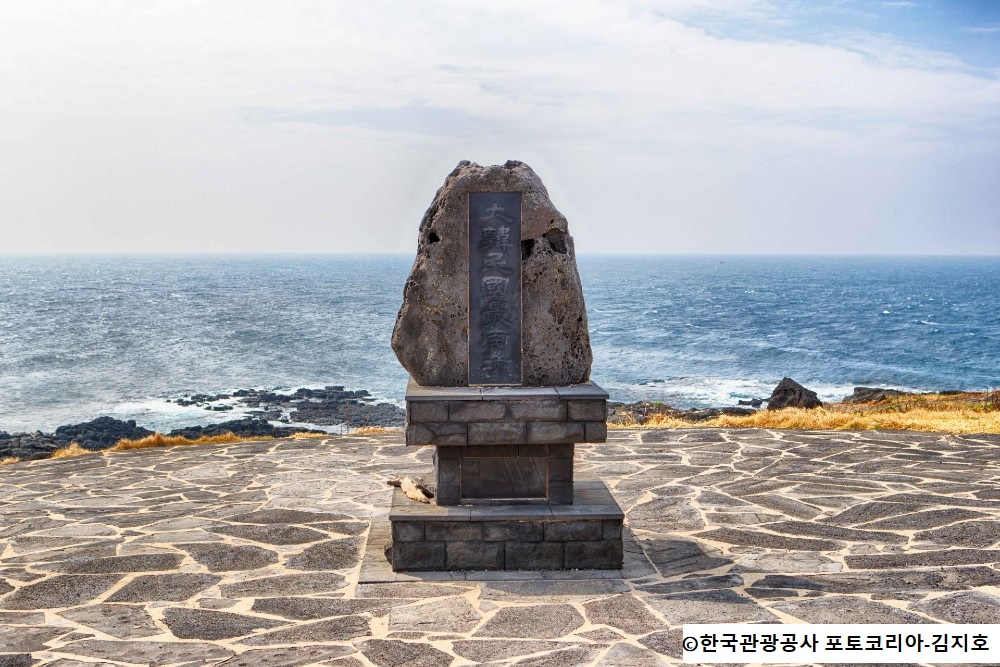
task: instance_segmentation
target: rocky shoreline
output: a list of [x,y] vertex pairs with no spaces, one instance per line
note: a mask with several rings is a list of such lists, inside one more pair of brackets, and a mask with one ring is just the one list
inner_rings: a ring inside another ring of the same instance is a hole
[[[384,402],[378,403],[367,390],[348,390],[341,386],[327,386],[322,389],[300,388],[290,394],[266,390],[244,389],[228,394],[197,394],[174,401],[179,405],[186,406],[195,405],[213,411],[226,411],[234,409],[233,402],[244,408],[252,408],[248,413],[249,418],[256,421],[350,427],[369,426],[403,426],[405,411],[393,404]],[[178,435],[186,435],[187,429],[180,429]]]
[[[403,426],[405,412],[394,404],[376,401],[367,390],[347,390],[342,386],[328,386],[322,389],[301,388],[291,393],[281,393],[267,390],[245,389],[228,394],[196,394],[173,401],[181,406],[197,406],[213,412],[227,412],[238,408],[252,408],[245,417],[205,426],[189,426],[175,429],[164,435],[193,439],[230,433],[240,437],[285,437],[302,432],[324,433],[327,429],[315,429],[308,426],[330,427]],[[104,416],[87,422],[61,426],[51,433],[8,433],[0,430],[0,460],[13,456],[23,461],[47,458],[55,451],[74,442],[83,448],[93,451],[108,449],[123,439],[137,440],[155,434],[152,430],[137,425],[135,420],[126,421]]]
[[[783,378],[769,398],[757,398],[738,401],[740,407],[718,407],[682,410],[659,402],[644,401],[633,403],[608,402],[608,424],[642,425],[655,416],[662,415],[693,423],[704,422],[723,415],[740,416],[752,415],[766,403],[766,410],[777,410],[787,407],[815,408],[824,406],[815,393],[789,378]],[[854,388],[853,393],[838,402],[843,404],[864,405],[877,405],[894,399],[935,395],[939,396],[960,395],[968,393],[961,390],[952,389],[929,392],[909,392],[892,389],[859,386]]]
[[[193,439],[230,433],[240,437],[285,437],[302,432],[324,433],[331,427],[359,427],[363,426],[400,427],[405,424],[405,411],[394,404],[376,401],[366,390],[348,390],[341,386],[328,386],[321,389],[301,388],[289,393],[244,388],[229,394],[196,394],[173,401],[181,406],[198,406],[210,411],[221,412],[250,408],[246,417],[205,426],[191,426],[175,429],[164,435]],[[60,426],[52,433],[8,433],[0,430],[0,460],[11,457],[25,461],[47,458],[56,450],[75,442],[85,449],[96,451],[110,448],[123,439],[137,440],[154,434],[152,430],[137,425],[135,420],[124,421],[104,416],[84,423]],[[662,403],[646,401],[632,403],[608,402],[608,423],[644,425],[654,415],[665,415],[694,423],[706,421],[722,415],[752,415],[766,402],[769,410],[787,407],[822,407],[815,393],[785,377],[768,398],[741,400],[737,406],[681,410]],[[920,395],[892,389],[856,387],[852,395],[842,399],[842,403],[875,404],[899,397]],[[944,390],[936,394],[959,394],[959,390]],[[328,427],[315,430],[309,426]]]

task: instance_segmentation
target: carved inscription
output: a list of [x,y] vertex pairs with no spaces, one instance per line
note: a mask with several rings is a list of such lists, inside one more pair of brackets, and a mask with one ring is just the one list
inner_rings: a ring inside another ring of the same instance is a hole
[[469,193],[470,286],[469,313],[470,346],[469,385],[520,385],[522,381],[521,368],[521,292],[520,247],[521,194],[516,192],[490,193]]

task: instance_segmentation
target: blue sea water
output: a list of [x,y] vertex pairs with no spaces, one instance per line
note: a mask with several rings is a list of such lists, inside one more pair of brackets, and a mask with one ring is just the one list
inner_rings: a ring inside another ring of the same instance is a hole
[[[390,335],[412,256],[244,256],[0,257],[0,431],[33,431],[110,415],[161,430],[234,418],[234,413],[212,413],[166,401],[194,393],[221,393],[238,389],[338,385],[368,390],[380,398],[401,402],[407,378],[389,347]],[[830,401],[844,397],[856,384],[917,390],[984,389],[1000,386],[1000,258],[621,256],[585,256],[578,259],[587,302],[594,357],[593,378],[617,400],[659,400],[678,407],[734,405],[739,398],[766,397],[783,375],[792,377]]]

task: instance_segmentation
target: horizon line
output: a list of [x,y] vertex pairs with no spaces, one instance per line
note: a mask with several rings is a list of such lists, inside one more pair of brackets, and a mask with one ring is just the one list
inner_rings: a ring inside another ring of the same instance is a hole
[[[115,257],[146,258],[189,258],[286,257],[290,258],[323,257],[415,257],[416,252],[383,252],[361,251],[354,252],[292,251],[279,252],[257,251],[148,252],[144,251],[121,251],[117,252],[0,252],[0,259],[37,258],[111,258]],[[985,259],[1000,258],[1000,253],[941,253],[897,252],[706,252],[577,252],[576,257],[738,257],[742,258],[759,257],[846,258],[974,258]]]

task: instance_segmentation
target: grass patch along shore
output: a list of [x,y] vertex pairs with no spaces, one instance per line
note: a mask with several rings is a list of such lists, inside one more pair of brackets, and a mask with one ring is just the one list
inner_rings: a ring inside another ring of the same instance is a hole
[[[622,406],[625,410],[609,416],[608,428],[743,428],[809,430],[850,430],[859,431],[900,430],[959,434],[1000,433],[1000,389],[987,392],[932,394],[905,394],[885,397],[875,402],[864,403],[852,402],[831,403],[819,408],[786,408],[778,410],[760,410],[747,415],[719,414],[711,418],[693,418],[690,411],[684,412],[659,403],[644,403]],[[95,450],[88,449],[75,442],[54,451],[49,458],[65,458],[104,452],[118,452],[136,449],[197,445],[224,444],[274,439],[274,436],[240,436],[228,432],[221,434],[190,439],[182,436],[169,436],[158,433],[139,439],[122,439],[110,448]],[[351,430],[348,434],[371,435],[393,432],[397,429],[378,426],[363,426]],[[330,433],[299,432],[286,437],[297,438],[330,438]],[[17,456],[0,457],[0,466],[23,462]]]
[[872,403],[832,403],[819,408],[786,408],[778,410],[761,410],[749,415],[719,415],[709,419],[696,421],[684,418],[679,411],[668,409],[660,411],[652,410],[646,415],[629,414],[608,425],[613,428],[759,428],[825,430],[905,430],[962,434],[979,433],[1000,433],[1000,391],[953,394],[908,394]]
[[[54,451],[48,458],[57,459],[107,452],[118,452],[139,449],[180,446],[236,443],[276,439],[272,436],[239,436],[227,431],[227,433],[190,439],[182,436],[169,436],[158,433],[139,439],[121,439],[114,445],[105,449],[93,450],[82,447],[76,442],[72,442],[68,445]],[[330,433],[298,432],[286,437],[295,438],[321,438],[330,437]],[[18,457],[7,457],[0,460],[0,465],[9,465],[22,462]]]

